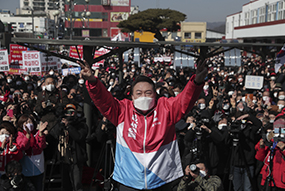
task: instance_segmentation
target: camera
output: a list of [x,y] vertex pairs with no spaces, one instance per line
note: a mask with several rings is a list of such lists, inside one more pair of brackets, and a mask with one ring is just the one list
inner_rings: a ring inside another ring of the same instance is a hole
[[281,141],[285,143],[285,137],[284,136],[285,132],[285,128],[278,127],[280,128],[274,128],[274,133],[275,135],[273,139],[274,139],[274,142],[278,142]]
[[53,106],[52,105],[52,104],[50,100],[48,100],[45,102],[47,107]]
[[190,168],[190,170],[194,173],[198,172],[200,170],[199,167],[198,168],[195,164],[191,164],[189,168]]
[[11,185],[14,187],[12,188],[18,188],[21,183],[23,180],[21,176],[22,175],[17,175],[13,176],[13,177],[11,181]]

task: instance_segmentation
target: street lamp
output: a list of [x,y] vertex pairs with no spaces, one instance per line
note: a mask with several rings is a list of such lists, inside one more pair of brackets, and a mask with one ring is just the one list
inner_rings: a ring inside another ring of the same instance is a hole
[[28,10],[30,10],[32,14],[32,38],[34,38],[34,9],[30,7],[28,7]]
[[58,10],[57,10],[53,13],[54,19],[54,38],[57,39],[58,33],[58,23],[60,11]]
[[73,6],[73,0],[67,0],[67,3],[69,3],[69,15],[70,19],[69,24],[70,22],[70,40],[72,40],[73,32],[73,22],[72,19],[73,21],[72,15],[73,17],[73,10],[74,6],[73,8],[74,4]]

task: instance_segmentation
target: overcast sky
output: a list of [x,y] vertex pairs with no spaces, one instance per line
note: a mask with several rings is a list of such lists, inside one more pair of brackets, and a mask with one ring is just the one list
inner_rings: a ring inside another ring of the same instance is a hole
[[[187,15],[187,21],[191,21],[193,22],[197,21],[202,22],[224,22],[227,15],[238,12],[242,10],[242,5],[249,2],[251,0],[131,0],[132,6],[139,6],[140,11],[150,8],[168,8],[172,9],[177,10]],[[10,9],[14,13],[16,12],[16,8],[19,8],[19,0],[0,0],[0,9]]]

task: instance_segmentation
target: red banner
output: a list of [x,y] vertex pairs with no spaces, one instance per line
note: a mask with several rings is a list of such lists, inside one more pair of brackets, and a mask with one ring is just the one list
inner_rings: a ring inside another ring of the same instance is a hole
[[[76,46],[70,46],[69,55],[69,57],[75,58],[76,59],[83,59],[83,47],[82,45],[78,45],[77,47],[78,51],[77,53]],[[78,53],[79,51],[80,58],[79,58]]]
[[15,44],[10,44],[10,58],[11,56],[10,64],[10,68],[21,68],[23,67],[22,56],[22,51],[27,51],[27,47],[22,46]]

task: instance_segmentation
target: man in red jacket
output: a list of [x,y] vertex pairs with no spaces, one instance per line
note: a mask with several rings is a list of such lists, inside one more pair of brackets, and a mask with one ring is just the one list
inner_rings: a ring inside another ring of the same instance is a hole
[[207,72],[206,61],[199,63],[196,74],[192,76],[182,92],[178,96],[169,98],[163,97],[156,100],[156,95],[155,86],[152,80],[145,76],[140,76],[133,82],[131,92],[133,101],[125,99],[120,101],[116,99],[108,92],[103,84],[93,75],[89,66],[85,61],[85,66],[81,64],[82,69],[81,74],[87,80],[86,86],[93,101],[96,106],[103,115],[117,127],[115,167],[113,177],[113,179],[120,183],[119,187],[120,191],[127,191],[147,189],[168,191],[170,189],[168,183],[172,182],[183,175],[178,146],[176,139],[175,129],[174,125],[192,109],[202,90]]
[[[285,190],[285,143],[282,141],[274,141],[273,137],[268,132],[267,137],[267,138],[270,143],[269,147],[268,144],[264,144],[268,141],[261,139],[255,146],[256,153],[255,158],[260,161],[264,162],[264,165],[260,173],[261,175],[262,173],[262,179],[261,184],[264,188],[264,190],[269,187],[271,187],[272,188],[268,190],[274,191],[278,191]],[[285,116],[283,115],[276,118],[274,123],[273,125],[274,129],[280,129],[278,128],[284,129],[285,127]]]

